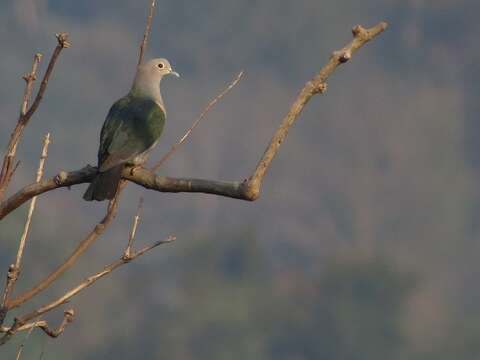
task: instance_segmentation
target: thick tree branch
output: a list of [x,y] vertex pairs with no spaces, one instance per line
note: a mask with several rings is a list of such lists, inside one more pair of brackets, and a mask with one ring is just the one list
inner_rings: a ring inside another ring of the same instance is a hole
[[296,121],[306,105],[313,96],[319,93],[324,93],[327,89],[326,81],[338,66],[348,61],[357,50],[365,44],[384,31],[387,27],[387,23],[382,22],[368,30],[359,25],[355,26],[352,30],[354,39],[342,49],[333,53],[329,61],[311,81],[307,82],[299,94],[268,145],[253,174],[247,181],[248,197],[254,199],[259,198],[262,183],[265,175],[280,146],[286,137],[290,128]]
[[56,34],[58,44],[53,53],[42,81],[36,96],[30,108],[27,110],[28,105],[31,95],[39,63],[41,59],[41,54],[36,54],[34,60],[31,73],[23,76],[27,83],[24,95],[19,118],[16,126],[12,134],[4,157],[0,174],[0,201],[1,201],[14,173],[16,166],[14,166],[17,147],[23,133],[24,128],[27,126],[32,116],[35,112],[40,104],[45,92],[54,67],[62,50],[69,47],[68,34],[64,33]]
[[[123,178],[149,189],[161,192],[172,193],[186,192],[191,193],[202,193],[211,194],[245,200],[256,200],[248,197],[249,192],[246,181],[223,181],[189,178],[174,178],[162,176],[158,176],[146,169],[142,168],[135,169],[133,176],[130,168],[126,168],[123,172]],[[23,188],[6,200],[0,204],[0,220],[33,197],[59,188],[68,187],[91,182],[97,172],[97,167],[87,166],[79,170],[68,172],[62,171],[54,177],[37,183],[33,183]]]
[[79,170],[68,172],[62,171],[53,178],[28,185],[23,188],[6,200],[0,203],[0,220],[24,203],[31,199],[33,197],[49,191],[64,187],[72,187],[70,186],[91,182],[97,172],[97,168],[88,166]]

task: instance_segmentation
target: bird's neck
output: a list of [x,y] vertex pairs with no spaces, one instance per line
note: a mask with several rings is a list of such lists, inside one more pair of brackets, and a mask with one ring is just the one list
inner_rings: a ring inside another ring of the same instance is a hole
[[155,82],[149,81],[149,79],[144,79],[143,80],[141,76],[137,76],[131,89],[130,94],[135,97],[142,97],[150,99],[156,102],[162,109],[165,113],[165,108],[162,96],[161,95],[159,83]]

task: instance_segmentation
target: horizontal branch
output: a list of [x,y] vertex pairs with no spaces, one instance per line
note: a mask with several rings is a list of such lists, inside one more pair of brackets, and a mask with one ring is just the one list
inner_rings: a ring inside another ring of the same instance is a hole
[[[205,193],[246,200],[254,200],[248,196],[248,188],[245,181],[222,181],[188,178],[174,178],[162,176],[158,176],[148,170],[141,168],[135,170],[132,176],[130,168],[126,168],[123,173],[124,178],[139,185],[152,190],[169,193],[187,192],[192,193]],[[27,185],[9,198],[0,204],[0,220],[33,197],[59,188],[72,186],[91,182],[97,172],[97,167],[87,166],[81,169],[69,172],[62,171],[54,177],[40,182]]]

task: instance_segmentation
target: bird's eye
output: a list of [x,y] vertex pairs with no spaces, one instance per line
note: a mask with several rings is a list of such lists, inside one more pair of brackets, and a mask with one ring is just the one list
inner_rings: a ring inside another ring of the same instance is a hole
[[163,69],[164,68],[164,64],[163,63],[159,63],[158,66],[158,68]]

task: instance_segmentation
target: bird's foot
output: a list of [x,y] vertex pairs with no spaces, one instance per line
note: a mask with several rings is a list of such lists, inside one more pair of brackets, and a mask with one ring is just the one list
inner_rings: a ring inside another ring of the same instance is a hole
[[134,165],[136,166],[132,166],[130,169],[130,175],[133,176],[135,175],[135,171],[136,172],[142,168],[142,166],[138,165]]

